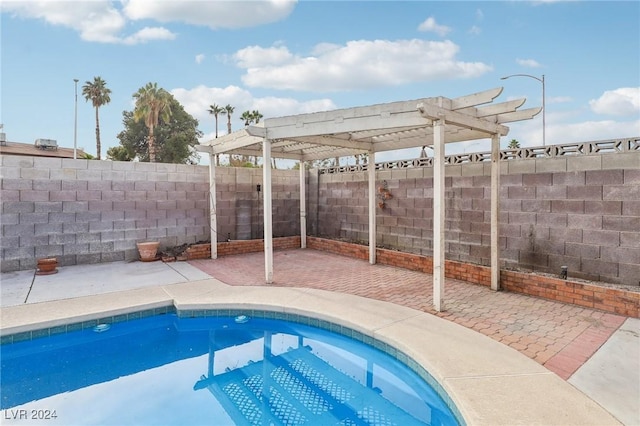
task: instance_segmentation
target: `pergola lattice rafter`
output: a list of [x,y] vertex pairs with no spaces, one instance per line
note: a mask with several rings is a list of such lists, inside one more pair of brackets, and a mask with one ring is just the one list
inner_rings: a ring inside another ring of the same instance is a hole
[[[370,164],[375,164],[375,153],[432,145],[434,150],[434,230],[434,306],[441,311],[444,285],[444,144],[465,141],[490,138],[492,142],[491,169],[491,252],[492,288],[498,290],[499,284],[498,220],[499,156],[500,137],[508,134],[509,128],[503,124],[534,118],[543,108],[518,109],[526,102],[525,98],[492,104],[504,89],[500,87],[454,99],[436,97],[266,119],[260,125],[250,126],[199,145],[196,149],[210,154],[212,258],[218,257],[215,245],[217,232],[214,154],[236,154],[263,157],[263,164],[269,165],[272,157],[300,161],[300,187],[301,246],[306,247],[305,174],[304,161],[350,156],[368,152]],[[271,167],[263,167],[264,201],[265,278],[268,284],[273,281],[271,214]],[[376,262],[376,220],[375,167],[369,167],[367,173],[368,178],[369,216],[369,259],[372,264]]]

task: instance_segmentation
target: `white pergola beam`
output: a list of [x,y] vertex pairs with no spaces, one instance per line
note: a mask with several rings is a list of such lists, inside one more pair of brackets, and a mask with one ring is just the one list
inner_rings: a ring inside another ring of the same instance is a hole
[[300,216],[301,238],[301,248],[306,248],[306,235],[307,231],[306,220],[306,169],[305,162],[301,161],[299,162],[300,188]]
[[445,262],[445,235],[444,231],[445,227],[445,120],[439,120],[434,123],[434,131],[433,146],[434,154],[433,189],[434,191],[433,200],[433,298],[434,308],[439,312],[444,310]]
[[418,109],[425,118],[438,119],[444,119],[450,125],[465,127],[469,129],[481,131],[487,133],[487,137],[492,134],[506,135],[509,129],[507,127],[474,117],[458,112],[449,110],[439,106],[426,103],[418,104]]
[[[375,148],[376,152],[388,151],[422,146],[420,143],[424,144],[425,139],[431,139],[434,134],[430,131],[426,132],[407,133],[400,135],[395,139],[385,138],[375,143]],[[473,130],[463,129],[459,129],[455,132],[451,131],[448,127],[446,144],[450,143],[471,140],[482,139],[491,137],[485,133]]]
[[484,104],[491,102],[502,93],[504,87],[497,87],[499,88],[490,89],[485,91],[459,97],[451,100],[451,110],[457,110],[468,107]]
[[[328,146],[361,150],[364,151],[368,151],[372,149],[372,146],[371,142],[367,142],[356,140],[343,139],[337,136],[325,135],[320,136],[308,136],[300,139],[299,143],[318,144]],[[287,140],[297,140],[299,139],[293,138]],[[349,137],[349,134],[344,136]]]
[[369,238],[369,263],[373,265],[376,263],[376,235],[377,231],[376,226],[376,190],[375,185],[376,181],[375,162],[375,152],[370,150],[368,158],[367,174],[368,178],[368,188]]
[[217,195],[216,186],[216,176],[215,155],[209,153],[209,176],[210,186],[209,190],[210,224],[211,255],[211,259],[217,259],[217,206],[216,193]]
[[493,135],[491,145],[491,214],[491,273],[491,289],[496,291],[500,289],[500,259],[499,236],[499,210],[500,170],[500,135]]
[[543,108],[537,107],[539,108],[531,108],[513,112],[509,113],[501,114],[497,116],[496,121],[498,123],[506,123],[531,119],[541,112]]
[[415,112],[417,103],[427,101],[423,100],[398,102],[362,107],[307,114],[265,120],[265,127],[267,131],[267,137],[274,139],[297,137],[325,135],[363,131],[374,129],[385,129],[409,126],[423,126],[427,123],[425,119]]
[[264,240],[265,262],[265,282],[270,285],[273,281],[273,260],[272,215],[272,184],[271,161],[271,141],[266,138],[263,141],[263,157],[264,161],[263,168],[263,203],[264,209],[263,213],[264,227]]
[[[236,155],[256,156],[262,158],[263,153],[261,145],[259,150],[254,148],[248,149],[237,149],[229,152],[225,152],[225,154]],[[300,154],[298,154],[291,152],[285,153],[272,151],[271,156],[273,158],[286,159],[299,161],[304,157]]]
[[523,98],[496,104],[493,104],[476,108],[477,107],[470,107],[462,109],[457,111],[465,114],[473,116],[477,118],[481,118],[493,116],[506,113],[514,112],[521,106],[526,102],[526,98]]

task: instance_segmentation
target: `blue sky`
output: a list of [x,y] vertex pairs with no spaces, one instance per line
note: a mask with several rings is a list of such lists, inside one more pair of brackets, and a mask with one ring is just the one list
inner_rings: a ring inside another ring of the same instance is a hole
[[[53,1],[5,0],[1,1],[1,69],[0,120],[9,141],[32,143],[38,138],[56,139],[61,146],[72,147],[74,134],[74,78],[78,78],[78,146],[95,155],[95,113],[81,95],[82,84],[96,76],[102,77],[112,91],[111,102],[100,109],[103,159],[109,147],[119,145],[117,135],[122,129],[122,111],[133,109],[133,93],[150,81],[170,91],[199,122],[206,139],[214,137],[215,121],[206,111],[211,104],[235,106],[231,130],[242,128],[241,112],[257,109],[267,118],[309,112],[437,96],[453,98],[501,86],[505,88],[497,102],[526,96],[525,108],[542,105],[542,83],[529,77],[499,78],[514,74],[545,75],[546,103],[546,143],[551,144],[640,136],[640,2],[582,1],[298,1],[209,1],[199,0]],[[524,147],[542,145],[542,114],[531,120],[512,124],[503,144],[515,137]],[[489,149],[488,140],[447,145],[447,152],[478,151]],[[219,119],[218,133],[226,134],[226,118]],[[404,153],[390,154],[386,158],[413,156]]]

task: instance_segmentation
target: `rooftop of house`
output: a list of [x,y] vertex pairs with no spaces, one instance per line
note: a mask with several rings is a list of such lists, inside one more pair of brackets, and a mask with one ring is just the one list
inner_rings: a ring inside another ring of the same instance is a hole
[[[51,143],[50,140],[42,139],[38,139],[34,144],[14,142],[4,141],[0,144],[0,154],[8,155],[38,156],[43,157],[68,158],[74,158],[74,149],[58,146],[56,142]],[[76,158],[86,158],[86,153],[81,149],[76,149]],[[49,141],[44,143],[38,143],[38,141]]]

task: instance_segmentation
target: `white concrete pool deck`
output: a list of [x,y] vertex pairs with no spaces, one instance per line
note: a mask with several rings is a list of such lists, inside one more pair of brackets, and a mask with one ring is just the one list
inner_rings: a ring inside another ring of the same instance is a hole
[[174,304],[178,309],[229,308],[261,309],[313,316],[356,329],[397,347],[423,366],[439,381],[470,425],[509,425],[516,424],[579,425],[640,424],[640,320],[630,318],[567,382],[517,351],[469,329],[426,313],[397,305],[352,295],[304,288],[258,287],[233,287],[216,280],[187,263],[131,262],[61,267],[58,274],[37,276],[32,270],[0,274],[1,297],[0,336]]

